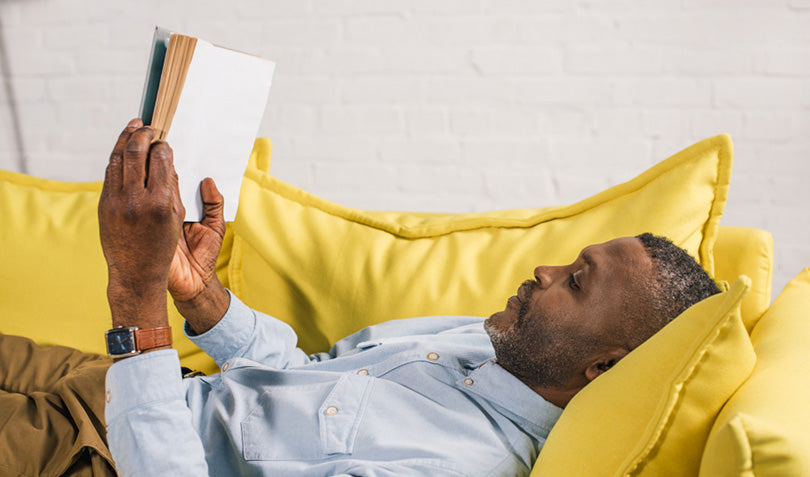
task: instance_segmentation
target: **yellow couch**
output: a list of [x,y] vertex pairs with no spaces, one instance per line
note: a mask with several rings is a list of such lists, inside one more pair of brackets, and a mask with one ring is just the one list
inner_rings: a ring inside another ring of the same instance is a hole
[[[798,319],[810,310],[810,271],[796,278],[770,309],[773,244],[769,232],[718,225],[727,196],[731,163],[731,144],[728,136],[718,136],[689,147],[634,179],[571,206],[464,214],[437,214],[359,211],[331,203],[270,177],[270,141],[258,139],[242,185],[239,214],[228,229],[218,265],[219,279],[251,306],[288,321],[301,336],[299,345],[309,352],[325,350],[334,340],[371,323],[408,316],[451,314],[485,315],[497,310],[537,263],[567,263],[583,245],[648,231],[666,235],[691,252],[715,278],[732,284],[727,291],[694,307],[584,390],[567,408],[540,455],[532,475],[810,475],[807,403],[810,399],[807,343],[810,339],[810,321]],[[100,183],[68,184],[0,171],[0,332],[27,335],[44,344],[63,344],[102,353],[104,331],[110,324],[105,298],[106,271],[98,242],[96,208]],[[185,365],[215,373],[215,365],[180,334],[181,318],[173,311],[176,346]]]

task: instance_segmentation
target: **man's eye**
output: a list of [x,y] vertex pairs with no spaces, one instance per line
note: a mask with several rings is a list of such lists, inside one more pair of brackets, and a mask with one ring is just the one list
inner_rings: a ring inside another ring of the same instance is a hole
[[579,285],[576,281],[573,272],[569,277],[569,287],[574,290],[580,290],[580,286]]

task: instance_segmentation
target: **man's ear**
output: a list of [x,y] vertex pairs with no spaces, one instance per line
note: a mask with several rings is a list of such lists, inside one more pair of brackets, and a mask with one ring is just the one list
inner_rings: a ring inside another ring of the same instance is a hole
[[594,380],[597,377],[611,368],[621,359],[629,353],[629,350],[622,348],[611,348],[599,353],[592,361],[585,371],[585,375],[589,382]]

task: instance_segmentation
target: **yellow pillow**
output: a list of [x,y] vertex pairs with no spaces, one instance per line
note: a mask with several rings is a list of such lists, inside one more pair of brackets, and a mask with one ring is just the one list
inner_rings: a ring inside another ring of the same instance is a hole
[[755,327],[751,337],[757,356],[757,362],[751,376],[731,398],[719,416],[709,437],[700,470],[700,475],[711,476],[721,475],[770,476],[810,476],[810,319],[810,268],[806,268],[789,283]]
[[694,255],[709,272],[713,273],[712,247],[728,193],[732,148],[729,136],[721,135],[701,142],[660,163],[634,179],[570,206],[460,214],[422,214],[402,212],[368,212],[344,207],[319,198],[271,177],[264,169],[269,167],[268,141],[258,140],[242,185],[239,208],[234,224],[234,241],[228,275],[232,290],[248,305],[290,323],[300,335],[299,345],[308,352],[327,350],[334,341],[368,325],[390,319],[428,315],[488,315],[504,307],[504,302],[537,265],[569,263],[584,246],[647,231],[665,235]]
[[[106,299],[107,271],[99,240],[97,208],[102,183],[71,183],[46,180],[6,171],[0,171],[0,288],[0,332],[26,336],[41,344],[71,346],[88,352],[105,353],[104,333],[111,325],[109,308]],[[217,366],[182,334],[183,321],[169,300],[170,319],[175,345],[185,366],[216,372]],[[230,249],[225,246],[217,269],[224,280]],[[230,244],[231,233],[225,245]]]
[[722,405],[752,371],[756,358],[740,314],[740,303],[750,289],[750,279],[742,275],[728,291],[709,298],[692,307],[622,360],[609,372],[595,380],[574,397],[553,429],[532,471],[532,476],[616,476],[635,475],[658,476],[691,476],[697,474],[700,458],[712,424]]

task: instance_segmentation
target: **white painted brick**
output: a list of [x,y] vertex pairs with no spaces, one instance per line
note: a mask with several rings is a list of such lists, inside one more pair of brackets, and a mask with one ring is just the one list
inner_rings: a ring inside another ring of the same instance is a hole
[[743,125],[743,113],[736,110],[712,110],[709,109],[696,111],[691,113],[691,128],[690,132],[692,136],[703,137],[708,137],[719,134],[724,133],[730,134],[733,139],[744,138]]
[[718,10],[723,11],[744,9],[748,11],[764,10],[765,12],[785,9],[785,0],[684,0],[683,7],[686,10],[707,11]]
[[585,79],[577,77],[568,77],[563,79],[548,79],[544,78],[528,79],[519,79],[514,81],[509,85],[505,86],[504,94],[512,94],[506,98],[513,99],[522,104],[547,106],[552,105],[563,107],[575,107],[586,106],[590,108],[612,104],[612,97],[613,93],[611,85],[608,81],[595,79]]
[[340,81],[333,78],[324,77],[312,78],[278,74],[274,76],[270,94],[270,102],[276,97],[281,98],[284,103],[290,103],[301,102],[314,104],[335,103],[339,101],[339,97]]
[[667,110],[644,111],[641,116],[642,130],[643,134],[656,138],[681,137],[688,137],[691,129],[691,122],[689,116],[679,109],[675,109]]
[[404,121],[400,112],[396,109],[391,107],[363,106],[328,106],[323,109],[321,124],[323,130],[331,134],[343,132],[381,134],[401,133],[404,129]]
[[788,4],[790,8],[797,10],[805,10],[810,9],[810,0],[788,0]]
[[345,30],[344,37],[347,42],[378,45],[420,44],[424,42],[424,23],[406,19],[401,16],[374,16],[359,18],[350,18],[345,21]]
[[555,189],[551,174],[548,170],[540,167],[530,168],[513,168],[507,169],[491,167],[484,172],[485,189],[489,197],[501,208],[532,208],[549,206],[555,203]]
[[798,106],[805,107],[810,106],[810,83],[803,79],[781,78],[774,77],[768,78],[723,78],[714,80],[714,90],[715,100],[718,105],[723,106],[742,108],[789,108]]
[[459,142],[449,139],[418,138],[409,140],[405,139],[378,140],[380,157],[383,161],[397,164],[424,163],[445,164],[458,163],[461,155]]
[[[332,75],[382,73],[386,71],[387,55],[383,55],[379,47],[362,46],[358,47],[344,47],[339,48],[319,49],[305,49],[299,52],[295,68],[300,74],[313,75]],[[284,64],[283,60],[277,60],[279,65]]]
[[315,20],[286,19],[282,21],[276,20],[270,20],[262,22],[261,41],[264,44],[301,47],[327,47],[340,40],[340,23],[336,20]]
[[668,74],[672,74],[709,77],[719,75],[746,74],[752,71],[750,52],[731,48],[711,48],[707,49],[691,48],[669,48],[664,51],[663,56],[664,71]]
[[479,135],[491,131],[490,122],[491,108],[469,109],[453,108],[449,115],[450,129],[452,133],[463,135]]
[[544,140],[536,140],[529,142],[517,140],[479,139],[469,139],[462,142],[462,160],[464,165],[507,167],[511,168],[529,165],[533,167],[543,168],[548,167],[551,155],[548,142]]
[[75,60],[76,72],[82,75],[115,74],[126,74],[137,75],[143,78],[145,74],[145,66],[148,61],[148,48],[136,48],[125,50],[119,50],[109,49],[105,47],[88,46],[79,50]]
[[[10,77],[8,81],[13,92],[15,101],[19,103],[23,103],[40,101],[48,97],[46,85],[46,79],[42,77]],[[9,100],[6,96],[6,87],[0,88],[0,97],[4,100]]]
[[360,188],[370,194],[389,191],[400,175],[394,165],[377,163],[346,163],[337,164],[318,163],[313,166],[313,186],[319,188],[356,189]]
[[622,106],[663,107],[709,107],[712,103],[712,86],[709,80],[686,77],[684,78],[641,78],[616,80],[615,85],[614,99],[617,104]]
[[511,101],[515,98],[514,82],[497,78],[488,78],[434,77],[428,79],[424,90],[425,100],[432,104],[440,104],[461,105],[467,107],[471,105],[493,105]]
[[470,55],[467,48],[456,46],[415,46],[411,44],[404,45],[393,45],[385,48],[384,60],[383,64],[386,74],[397,76],[401,74],[423,74],[431,76],[440,75],[445,73],[463,75],[471,75],[476,72],[470,59]]
[[755,72],[759,73],[792,76],[810,76],[810,48],[782,48],[775,50],[757,51],[753,58]]
[[501,34],[505,41],[526,45],[532,44],[545,46],[560,44],[564,45],[575,44],[600,43],[616,37],[615,19],[609,16],[587,15],[576,15],[575,19],[566,15],[541,15],[510,18],[503,20],[502,24],[498,25],[499,30],[504,30]]
[[565,71],[577,74],[615,74],[624,76],[633,75],[644,75],[659,74],[664,71],[664,63],[661,50],[657,48],[631,47],[621,44],[601,44],[597,45],[575,46],[565,52],[564,67]]
[[[238,18],[240,24],[245,21],[258,21],[280,17],[303,17],[311,14],[313,9],[312,2],[306,0],[286,1],[246,0],[241,0],[238,2],[229,2],[225,4],[230,8],[233,9]],[[315,3],[319,5],[329,3],[322,0]]]
[[757,140],[786,140],[790,138],[793,132],[791,125],[794,119],[794,115],[788,113],[776,112],[751,112],[744,114],[744,122],[743,133],[746,138]]
[[538,109],[540,121],[540,132],[544,137],[559,136],[579,136],[581,137],[589,133],[590,128],[590,123],[589,114],[582,109],[567,107],[543,107]]
[[[464,15],[480,13],[482,10],[481,0],[443,0],[438,2],[434,0],[409,0],[406,5],[411,12],[420,15],[426,14],[431,15]],[[374,2],[377,3],[386,3],[384,2]]]
[[500,108],[491,110],[489,116],[491,129],[493,134],[500,136],[512,137],[517,138],[523,141],[530,141],[533,137],[537,137],[540,132],[540,114],[536,108],[514,108],[506,109]]
[[448,45],[465,46],[502,44],[506,43],[510,44],[518,43],[520,32],[515,26],[517,22],[515,19],[493,15],[488,17],[477,15],[460,15],[451,17],[444,17],[436,19],[430,18],[426,20],[423,40],[429,45],[444,46]]
[[396,103],[402,101],[413,101],[418,99],[422,96],[421,92],[422,88],[419,79],[382,77],[381,78],[369,77],[368,78],[346,79],[343,84],[341,98],[345,103]]
[[558,50],[551,48],[508,46],[510,47],[477,47],[472,50],[472,63],[478,71],[486,75],[529,75],[557,73],[562,72],[561,61],[561,55]]
[[312,7],[315,14],[347,16],[377,16],[381,14],[404,14],[407,10],[407,2],[382,2],[375,0],[312,0]]
[[404,192],[429,193],[439,191],[443,193],[454,193],[474,195],[481,192],[483,185],[483,177],[479,171],[451,166],[421,164],[417,166],[410,165],[400,167],[397,175],[400,188]]
[[589,113],[590,119],[590,131],[586,131],[583,127],[582,133],[591,132],[596,135],[607,137],[636,138],[642,129],[642,111],[637,108],[617,107],[602,108],[595,109]]
[[634,140],[624,139],[619,141],[608,139],[585,142],[565,140],[551,141],[550,150],[554,170],[562,172],[579,171],[587,168],[589,172],[602,174],[611,172],[615,169],[627,169],[645,165],[647,159],[652,151],[649,142],[639,139]]
[[[271,109],[279,113],[279,120],[276,124],[279,132],[294,135],[312,134],[319,130],[319,115],[317,107],[311,105],[297,104],[288,104]],[[334,131],[324,128],[327,133],[334,133]]]
[[574,12],[577,6],[575,2],[562,0],[529,1],[521,0],[483,0],[484,13],[510,15],[514,14],[523,15],[531,15],[566,12]]
[[373,145],[369,139],[362,139],[355,136],[339,135],[320,135],[315,137],[299,136],[292,138],[293,150],[292,157],[321,162],[336,161],[352,161],[356,162],[361,160],[374,161],[376,156]]

